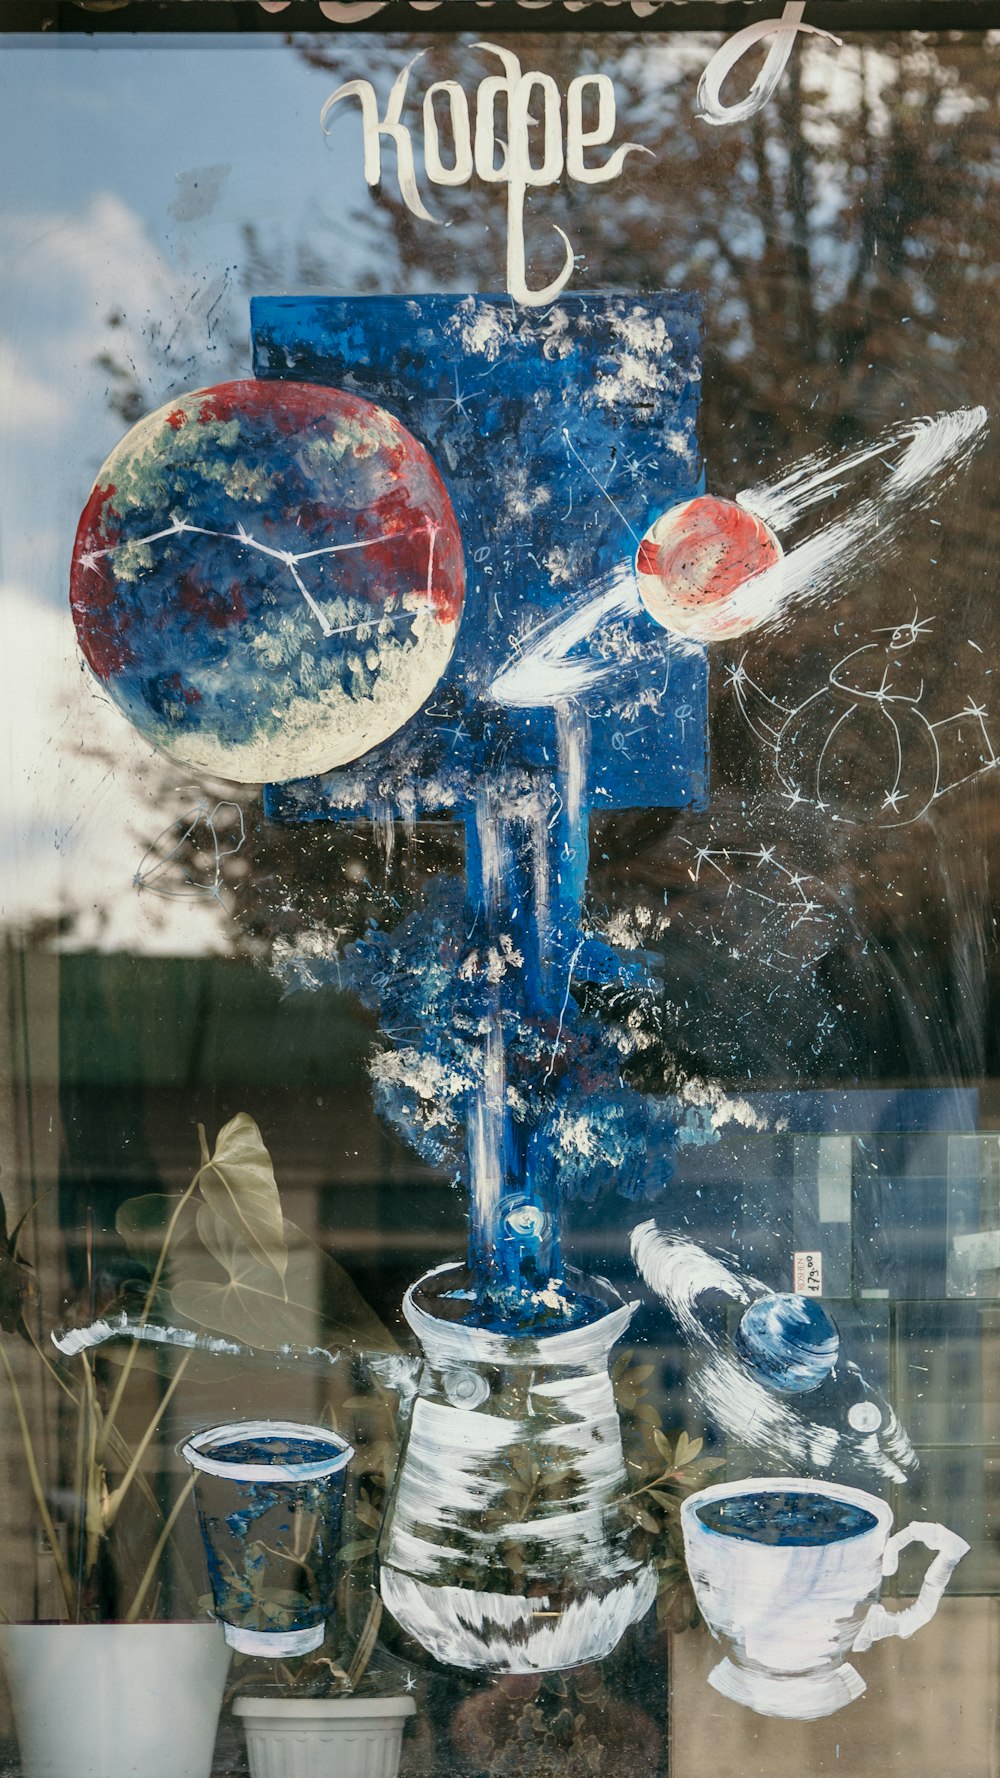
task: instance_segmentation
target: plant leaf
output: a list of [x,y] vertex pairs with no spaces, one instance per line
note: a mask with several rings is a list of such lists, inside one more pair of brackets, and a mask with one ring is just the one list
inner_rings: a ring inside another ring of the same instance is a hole
[[395,1341],[342,1268],[290,1221],[283,1224],[283,1244],[287,1260],[283,1284],[277,1280],[274,1268],[259,1261],[206,1204],[198,1210],[197,1227],[204,1244],[199,1250],[183,1252],[184,1276],[174,1276],[171,1296],[175,1312],[186,1320],[266,1352],[292,1345],[330,1349],[343,1345],[371,1351],[395,1351]]
[[[171,1219],[183,1194],[150,1193],[131,1198],[120,1206],[115,1218],[115,1227],[131,1253],[142,1259],[152,1270],[159,1255]],[[196,1207],[190,1200],[181,1213],[172,1240],[170,1255],[194,1232]]]
[[628,1373],[628,1380],[633,1384],[639,1384],[644,1382],[652,1376],[656,1367],[651,1363],[643,1363],[631,1367]]
[[658,1429],[653,1431],[653,1439],[656,1447],[669,1464],[673,1464],[674,1460],[672,1447],[668,1438]]
[[702,1449],[704,1440],[700,1437],[692,1441],[684,1430],[678,1436],[674,1460],[675,1467],[680,1468],[694,1461]]
[[[38,1208],[41,1198],[36,1198],[24,1211],[8,1237],[6,1233],[6,1213],[3,1209],[4,1230],[2,1238],[5,1241],[8,1253],[15,1259],[19,1258],[18,1249],[19,1239],[22,1231],[30,1218]],[[0,1209],[4,1208],[0,1201]]]
[[339,1551],[339,1559],[342,1564],[348,1565],[374,1553],[377,1547],[377,1541],[358,1539],[343,1544]]
[[202,1197],[222,1223],[226,1224],[262,1266],[271,1268],[284,1280],[289,1258],[284,1240],[280,1197],[268,1151],[254,1120],[241,1111],[219,1133],[214,1151],[199,1183]]
[[23,1333],[22,1319],[24,1311],[37,1296],[38,1288],[32,1269],[26,1264],[14,1258],[6,1250],[0,1250],[0,1328],[9,1333]]

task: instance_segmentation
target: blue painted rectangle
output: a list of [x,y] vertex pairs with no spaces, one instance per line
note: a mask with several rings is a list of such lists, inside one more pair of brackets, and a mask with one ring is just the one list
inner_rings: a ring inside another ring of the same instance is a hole
[[[448,488],[463,536],[467,577],[466,604],[455,654],[435,694],[404,730],[348,768],[267,791],[271,818],[305,820],[364,813],[448,814],[467,808],[483,778],[500,790],[554,778],[559,765],[553,709],[507,709],[490,700],[489,685],[536,629],[634,561],[639,541],[660,512],[702,491],[696,434],[700,382],[699,309],[695,297],[670,294],[566,296],[547,310],[519,308],[505,296],[336,298],[260,297],[251,302],[255,375],[329,383],[376,401],[394,414],[429,450]],[[581,696],[589,728],[589,800],[592,808],[701,806],[707,795],[707,663],[704,653],[671,651],[665,631],[642,610],[597,626],[577,647],[609,666],[608,676]]]

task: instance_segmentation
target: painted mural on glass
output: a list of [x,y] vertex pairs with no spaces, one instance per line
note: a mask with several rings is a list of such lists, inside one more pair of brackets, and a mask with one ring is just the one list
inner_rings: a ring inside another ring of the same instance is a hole
[[[839,576],[890,547],[919,506],[962,470],[984,432],[981,407],[897,425],[866,450],[802,462],[731,502],[705,492],[698,452],[699,312],[688,297],[567,296],[548,309],[521,309],[509,298],[256,299],[252,316],[256,381],[199,391],[140,422],[104,466],[80,523],[73,565],[73,612],[89,666],[143,733],[188,767],[269,783],[270,818],[313,823],[361,814],[385,827],[434,812],[465,823],[465,875],[436,881],[423,906],[392,932],[374,928],[342,957],[308,954],[308,981],[349,983],[392,1038],[372,1067],[381,1115],[468,1192],[469,1254],[413,1282],[402,1307],[424,1358],[409,1384],[407,1433],[380,1543],[380,1594],[391,1615],[441,1663],[513,1673],[569,1668],[604,1657],[655,1600],[656,1569],[637,1556],[608,1358],[637,1306],[567,1263],[561,1236],[562,1205],[609,1190],[645,1199],[669,1185],[677,1146],[704,1139],[703,1108],[635,1090],[622,1070],[636,1043],[627,1023],[586,1015],[573,989],[642,990],[647,961],[591,932],[585,918],[590,810],[708,802],[706,683],[711,650],[834,594]],[[927,1622],[966,1543],[942,1526],[911,1526],[889,1541],[890,1509],[850,1480],[905,1481],[915,1453],[892,1408],[843,1352],[835,1324],[814,1296],[774,1293],[655,1220],[633,1231],[637,1272],[668,1304],[691,1350],[690,1388],[715,1429],[788,1474],[713,1485],[683,1505],[684,1553],[704,1620],[729,1650],[710,1682],[760,1713],[814,1719],[860,1696],[865,1682],[843,1655]],[[943,769],[941,734],[962,718],[931,725],[889,671],[925,631],[916,619],[849,655],[814,697],[786,712],[734,664],[727,681],[793,805],[809,798],[836,819],[917,820],[935,797],[996,763],[981,711],[968,712]],[[223,1520],[239,1544],[246,1519],[273,1511],[270,1446],[292,1428],[200,1434],[185,1454],[216,1476],[232,1442],[262,1501]],[[218,1608],[237,1647],[298,1652],[324,1637],[321,1602],[291,1631],[233,1630],[224,1525],[200,1504]],[[937,1552],[917,1604],[893,1616],[872,1602],[900,1547],[917,1538]],[[544,1489],[527,1520],[510,1517],[505,1477],[521,1456],[534,1465]],[[698,1302],[715,1292],[747,1305],[728,1349],[705,1330]],[[824,525],[824,499],[874,463],[877,482]],[[847,665],[874,651],[882,678],[855,686]],[[316,1431],[281,1480],[314,1470]],[[716,1094],[713,1123],[746,1114]],[[293,986],[301,961],[286,950],[280,969]],[[858,781],[859,731],[872,770]]]
[[[630,207],[653,158],[651,66],[693,70],[675,44],[603,64],[474,40],[374,45],[370,69],[312,38],[289,47],[328,90],[316,129],[351,152],[377,250],[364,276],[267,277],[249,249],[229,363],[195,350],[120,404],[124,429],[83,497],[60,622],[85,664],[87,694],[152,766],[124,889],[177,930],[230,921],[242,880],[246,970],[316,1027],[319,1054],[344,1044],[353,1095],[368,1092],[385,1166],[384,1203],[341,1221],[314,1148],[332,1134],[321,1069],[302,1065],[302,1177],[280,1189],[270,1151],[268,1066],[241,1032],[216,1134],[189,1092],[183,1163],[98,1181],[71,1291],[38,1339],[30,1206],[4,1211],[1,1321],[73,1421],[72,1513],[44,1485],[19,1370],[3,1355],[61,1628],[124,1629],[182,1609],[198,1621],[210,1729],[227,1668],[254,1778],[282,1769],[284,1734],[340,1760],[352,1735],[374,1769],[444,1772],[439,1715],[447,1714],[448,1770],[583,1773],[632,1737],[636,1770],[689,1772],[684,1726],[703,1719],[762,1760],[835,1758],[871,1731],[892,1738],[887,1692],[961,1706],[954,1679],[926,1680],[990,1561],[989,1503],[967,1500],[973,1391],[942,1385],[958,1298],[977,1352],[994,1330],[998,1161],[982,1099],[988,897],[957,838],[992,806],[999,755],[989,624],[990,551],[962,528],[982,511],[994,444],[985,378],[946,373],[948,340],[912,352],[877,400],[878,342],[869,342],[872,397],[812,428],[806,389],[834,387],[854,347],[828,315],[846,249],[815,248],[803,338],[741,345],[748,291],[787,289],[730,211],[710,278],[698,271],[715,222],[692,213],[685,255],[658,222],[639,277],[596,267],[595,205]],[[750,179],[762,215],[787,191],[793,253],[823,220],[796,185],[802,70],[842,69],[839,44],[788,6],[783,29],[737,32],[689,85],[692,155],[713,154],[712,197]],[[506,289],[478,291],[477,232],[490,214]],[[405,1273],[372,1256],[393,1216],[407,1217]],[[918,938],[897,907],[920,874],[930,915]],[[168,1413],[173,1438],[157,1492],[142,1468]],[[742,104],[730,78],[763,39],[761,67]],[[51,1758],[18,1715],[26,1770]],[[207,1778],[204,1736],[177,1768]],[[0,1640],[10,1673],[23,1657],[14,1625]],[[863,59],[859,116],[881,89]],[[878,256],[854,213],[843,234]],[[670,1708],[653,1720],[652,1671]]]

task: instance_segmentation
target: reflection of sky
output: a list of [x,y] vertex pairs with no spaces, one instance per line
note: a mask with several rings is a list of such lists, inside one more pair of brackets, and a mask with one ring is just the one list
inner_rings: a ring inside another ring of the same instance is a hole
[[[173,391],[157,384],[150,343],[168,337],[180,316],[185,340],[196,354],[184,382],[212,376],[215,348],[206,317],[222,278],[237,272],[244,252],[240,225],[255,222],[263,239],[297,243],[322,229],[325,246],[333,239],[325,226],[363,194],[359,128],[338,130],[332,152],[319,127],[319,109],[334,84],[331,74],[311,69],[276,37],[229,38],[16,42],[0,55],[0,156],[9,176],[0,236],[9,275],[0,294],[6,444],[1,461],[5,492],[4,572],[41,596],[62,602],[69,539],[91,479],[122,428],[103,402],[106,379],[93,359],[112,339],[104,323],[111,309],[124,311],[127,341],[153,407]],[[244,296],[227,287],[211,318],[217,333],[227,305],[237,334],[246,327]],[[355,264],[350,241],[340,236],[336,253],[349,289]],[[30,510],[30,525],[15,521]]]
[[[215,928],[212,916],[182,904],[138,904],[130,879],[146,842],[165,821],[156,800],[161,767],[79,670],[66,599],[69,553],[79,512],[100,464],[124,429],[107,405],[108,376],[96,358],[111,345],[135,373],[145,408],[153,408],[177,390],[249,371],[249,356],[234,368],[222,343],[247,332],[247,300],[241,285],[242,224],[255,223],[262,241],[287,249],[319,237],[348,290],[356,283],[360,252],[336,220],[365,198],[357,118],[324,139],[318,114],[336,79],[308,66],[277,37],[205,37],[192,38],[6,39],[0,51],[0,162],[7,172],[0,216],[0,255],[7,275],[0,284],[0,603],[4,619],[0,738],[0,901],[3,918],[55,911],[71,892],[74,909],[121,892],[111,928],[100,934],[92,918],[81,933],[107,945],[197,949]],[[356,38],[344,42],[344,77],[364,71],[363,44]],[[124,318],[112,335],[106,317],[115,310]]]

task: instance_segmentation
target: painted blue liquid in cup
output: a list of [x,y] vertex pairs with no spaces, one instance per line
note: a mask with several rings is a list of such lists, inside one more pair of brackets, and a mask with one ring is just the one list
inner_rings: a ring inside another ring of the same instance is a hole
[[877,1528],[878,1521],[873,1513],[849,1500],[805,1490],[776,1491],[769,1489],[715,1499],[697,1508],[697,1516],[703,1525],[721,1535],[763,1544],[787,1547],[808,1547],[823,1546],[863,1535]]
[[181,1453],[196,1472],[195,1498],[209,1568],[216,1616],[222,1621],[228,1644],[244,1652],[275,1659],[304,1654],[322,1645],[333,1606],[346,1470],[354,1449],[328,1428],[291,1422],[257,1421],[232,1423],[196,1433],[181,1446]]

